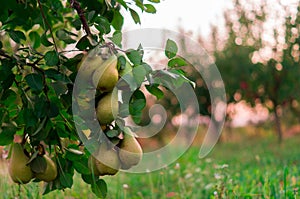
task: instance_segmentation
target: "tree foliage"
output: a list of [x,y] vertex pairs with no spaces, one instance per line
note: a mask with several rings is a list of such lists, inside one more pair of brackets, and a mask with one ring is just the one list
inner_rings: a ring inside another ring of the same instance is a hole
[[[72,187],[74,171],[81,174],[83,181],[91,185],[91,190],[99,197],[104,198],[107,194],[107,186],[104,180],[93,174],[88,166],[89,152],[79,138],[75,128],[72,110],[72,93],[78,70],[78,65],[83,60],[87,53],[96,48],[103,48],[115,52],[125,52],[118,59],[118,70],[123,70],[127,61],[131,63],[132,70],[129,75],[125,86],[132,94],[129,100],[129,108],[121,105],[119,116],[122,118],[130,115],[137,124],[141,122],[141,114],[146,102],[145,96],[140,89],[141,85],[146,83],[147,90],[159,99],[163,97],[163,92],[159,88],[161,76],[169,76],[171,83],[181,86],[177,82],[183,82],[188,80],[177,70],[154,71],[148,64],[143,62],[143,48],[121,50],[115,46],[121,47],[122,37],[121,32],[124,20],[122,10],[131,14],[133,21],[137,24],[141,23],[137,10],[148,13],[156,13],[155,4],[160,0],[150,0],[146,1],[138,0],[131,1],[115,0],[70,0],[66,1],[56,0],[13,0],[1,4],[0,11],[0,108],[0,145],[8,145],[14,142],[17,136],[22,138],[21,142],[28,156],[33,160],[41,154],[48,153],[53,155],[58,168],[58,174],[55,180],[46,184],[44,194],[57,189],[62,190]],[[103,134],[110,139],[116,139],[122,128],[115,124],[107,127]],[[167,57],[171,59],[177,54],[175,42],[169,40],[166,47]],[[173,60],[169,64],[180,63],[180,60]]]

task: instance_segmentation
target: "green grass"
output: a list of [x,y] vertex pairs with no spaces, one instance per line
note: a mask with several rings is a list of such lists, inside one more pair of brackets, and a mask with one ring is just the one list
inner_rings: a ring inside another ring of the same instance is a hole
[[[248,137],[247,141],[235,143],[219,143],[209,155],[203,159],[198,159],[199,148],[193,147],[176,162],[161,170],[154,172],[143,174],[132,174],[119,172],[115,177],[104,177],[108,185],[108,198],[137,199],[155,199],[172,198],[176,199],[222,198],[272,198],[276,199],[287,198],[300,198],[300,137],[296,137],[286,140],[280,147],[274,139],[266,137],[258,139]],[[42,185],[33,183],[21,187],[21,193],[19,198],[43,198],[47,199],[54,198],[96,198],[91,191],[88,185],[84,184],[78,176],[75,176],[73,189],[69,189],[64,192],[53,192],[45,196],[41,197]],[[6,175],[0,179],[0,198],[12,198],[18,195],[19,191],[17,186],[8,183],[9,177]]]

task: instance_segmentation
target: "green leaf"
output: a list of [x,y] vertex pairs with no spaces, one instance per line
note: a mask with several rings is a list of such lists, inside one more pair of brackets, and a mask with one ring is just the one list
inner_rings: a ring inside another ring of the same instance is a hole
[[86,37],[88,36],[86,36],[82,37],[78,42],[77,41],[76,48],[80,50],[85,50],[89,48],[92,48],[92,46],[88,38]]
[[138,90],[136,90],[133,94],[130,101],[130,105],[132,105],[132,110],[133,110],[132,112],[136,111],[140,111],[143,110],[146,105],[146,99],[142,91]]
[[121,80],[118,84],[118,88],[122,88],[123,87],[127,88],[129,84],[129,86],[131,91],[133,91],[137,89],[138,87],[138,86],[134,77],[133,78],[133,73],[131,72],[126,73],[125,75],[123,75]]
[[165,55],[170,59],[174,57],[175,56],[176,56],[178,49],[177,44],[172,40],[168,39],[166,44],[165,51]]
[[46,33],[44,33],[41,37],[41,43],[46,47],[52,46],[54,44],[50,42],[47,38]]
[[64,94],[68,91],[68,87],[67,86],[64,82],[58,81],[51,83],[51,85],[55,92],[57,96],[60,96]]
[[73,36],[78,36],[73,34],[74,33],[70,33],[70,32],[63,29],[59,29],[61,30],[56,31],[56,35],[59,40],[63,41],[67,44],[71,44],[76,42],[77,41],[73,39],[72,40],[71,35]]
[[30,37],[32,47],[35,49],[39,47],[40,47],[41,43],[41,38],[39,34],[35,31],[31,31],[29,34],[29,39]]
[[18,43],[22,42],[20,41],[23,40],[25,41],[26,39],[25,34],[23,32],[19,31],[8,31],[10,38],[17,43]]
[[73,150],[75,151],[77,149],[67,149],[65,154],[65,158],[69,160],[74,162],[75,161],[79,161],[82,157],[83,155],[81,151],[80,150],[81,154],[77,153],[79,154],[74,153]]
[[23,113],[24,124],[25,122],[26,127],[32,127],[36,125],[38,121],[37,117],[35,115],[34,110],[26,108],[24,109],[22,115]]
[[59,177],[59,180],[62,186],[67,188],[71,188],[73,184],[73,175],[70,173],[63,172]]
[[110,24],[108,20],[104,17],[97,17],[95,20],[96,23],[95,26],[98,31],[99,29],[100,35],[107,34],[111,31]]
[[138,85],[141,85],[145,79],[146,73],[146,71],[142,65],[138,65],[140,66],[137,66],[132,69],[133,75]]
[[62,138],[66,138],[69,137],[70,133],[69,135],[70,132],[66,130],[65,125],[63,122],[57,122],[56,125],[55,129],[56,129],[58,136]]
[[20,136],[24,135],[25,128],[23,128],[25,127],[21,128],[16,131],[16,135],[20,135]]
[[89,184],[93,184],[95,182],[99,179],[99,176],[95,176],[91,174],[86,175],[82,174],[81,177],[85,183]]
[[76,28],[75,29],[79,31],[81,28],[82,23],[81,22],[79,18],[75,19],[72,21],[72,25]]
[[[1,82],[1,85],[4,90],[5,90],[11,87],[14,81],[15,75],[13,74],[9,74],[9,75],[4,77],[6,78],[5,81]],[[0,72],[2,72],[1,69]]]
[[93,21],[92,20],[94,17],[96,12],[93,10],[89,12],[87,16],[87,20],[89,21]]
[[144,10],[144,6],[143,1],[145,0],[135,0],[136,6],[138,7],[143,11]]
[[149,2],[156,3],[160,3],[160,0],[148,0]]
[[135,65],[140,65],[142,61],[142,54],[141,52],[137,50],[136,50],[131,49],[127,50],[126,54],[130,61]]
[[59,63],[59,59],[58,55],[56,51],[48,51],[45,55],[44,60],[45,58],[46,64],[46,65],[51,66],[55,66]]
[[47,114],[49,118],[53,118],[57,116],[59,113],[59,109],[57,105],[53,102],[50,102],[50,103],[47,110],[48,111]]
[[136,90],[133,94],[130,100],[129,107],[129,112],[132,117],[133,121],[138,124],[141,122],[142,111],[146,105],[146,99],[144,95],[140,90]]
[[[179,80],[176,82],[186,82],[191,84],[194,89],[196,87],[196,83],[187,78],[185,72],[183,70],[179,69],[171,69],[169,72],[171,73],[178,74],[177,80]],[[180,85],[180,84],[181,83],[177,84]]]
[[126,66],[126,58],[122,55],[118,57],[118,61],[117,68],[119,70],[124,70]]
[[43,95],[40,96],[35,99],[34,110],[35,110],[35,114],[38,118],[42,118],[46,116],[46,111],[48,107],[48,105],[46,99]]
[[119,3],[127,10],[128,7],[125,1],[123,0],[115,0]]
[[131,15],[133,19],[136,24],[141,24],[140,18],[136,11],[134,11],[134,10],[130,8],[129,10],[130,10]]
[[124,18],[123,17],[120,13],[119,11],[115,10],[114,13],[113,19],[111,23],[111,24],[114,28],[116,30],[120,31],[122,28],[124,22]]
[[17,95],[13,90],[9,89],[7,90],[5,90],[2,94],[1,98],[0,99],[2,100],[1,104],[5,105],[8,109],[9,108],[13,105],[12,101],[13,102],[16,100],[17,96]]
[[46,76],[46,77],[51,79],[60,81],[66,83],[72,83],[72,82],[69,78],[69,77],[55,69],[51,68],[49,69],[48,69],[44,71]]
[[92,174],[91,173],[88,166],[88,160],[87,158],[83,158],[79,161],[75,161],[73,162],[73,166],[78,173],[86,175]]
[[122,47],[122,43],[121,45],[122,39],[122,33],[119,31],[115,31],[113,34],[113,36],[109,38],[114,44],[120,47]]
[[92,192],[98,197],[101,198],[106,198],[107,192],[107,185],[103,179],[98,179],[96,182],[91,185]]
[[147,13],[156,13],[156,8],[151,4],[144,4],[145,10]]
[[8,127],[4,127],[0,129],[0,146],[4,146],[9,144],[13,142],[14,138],[14,135],[16,131],[16,128],[14,127],[10,126]]
[[184,59],[179,57],[175,57],[175,58],[170,59],[168,63],[168,66],[171,67],[177,67],[186,66],[187,64],[187,63]]
[[116,137],[119,136],[120,132],[119,134],[119,131],[115,130],[110,130],[106,132],[106,135],[110,138]]
[[153,85],[147,85],[145,86],[148,91],[153,95],[157,97],[157,99],[159,99],[163,98],[164,94],[163,91],[162,91],[157,87],[160,85],[156,84],[151,84]]
[[25,78],[26,81],[30,88],[37,91],[41,91],[42,90],[44,86],[43,83],[43,79],[41,75],[36,73],[31,73],[33,74],[28,74]]

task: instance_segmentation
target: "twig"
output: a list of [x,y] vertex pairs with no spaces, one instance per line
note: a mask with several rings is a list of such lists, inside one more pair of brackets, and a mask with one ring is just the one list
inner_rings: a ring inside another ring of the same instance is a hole
[[72,8],[74,8],[77,12],[82,23],[83,27],[83,28],[88,36],[91,36],[91,32],[86,19],[84,13],[84,12],[81,8],[79,2],[76,0],[70,0],[70,4]]
[[38,0],[38,4],[40,9],[43,20],[46,25],[47,26],[48,26],[51,36],[52,39],[54,44],[55,50],[57,53],[58,51],[58,50],[53,34],[52,28],[48,22],[45,15],[42,5],[40,1],[41,0]]
[[13,58],[8,55],[2,50],[0,50],[0,56],[2,56],[6,58],[12,59]]

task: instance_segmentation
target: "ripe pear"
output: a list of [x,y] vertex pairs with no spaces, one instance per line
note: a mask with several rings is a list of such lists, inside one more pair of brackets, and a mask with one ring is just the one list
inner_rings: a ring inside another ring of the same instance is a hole
[[120,162],[117,151],[116,150],[112,148],[108,148],[106,143],[102,143],[100,146],[98,153],[96,157],[96,162],[95,162],[97,170],[101,176],[106,175],[115,175],[118,171],[120,167]]
[[101,56],[101,55],[96,54],[92,49],[92,51],[85,55],[84,56],[82,59],[82,61],[78,64],[77,69],[80,80],[82,80],[82,84],[84,85],[77,85],[80,87],[87,87],[86,83],[87,84],[88,83],[92,84],[92,77],[97,68],[101,67],[104,61]]
[[112,56],[107,59],[107,60],[103,62],[99,68],[97,68],[93,75],[93,85],[101,92],[111,92],[117,83],[118,82],[118,78],[117,61],[117,56],[113,55]]
[[115,113],[115,115],[118,111],[118,102],[117,97],[113,97],[112,93],[109,93],[106,95],[101,99],[99,101],[97,105],[96,111],[98,122],[99,120],[100,125],[104,125],[109,124],[114,120],[114,116],[113,113]]
[[40,180],[42,180],[46,182],[50,182],[56,179],[57,175],[57,166],[56,164],[49,156],[45,155],[43,157],[46,161],[46,166],[47,164],[46,170],[42,173],[36,173],[35,177]]
[[124,169],[128,169],[136,165],[141,161],[143,152],[141,147],[140,145],[134,136],[128,133],[124,133],[124,138],[120,141],[119,148],[119,158],[121,162],[121,168]]
[[9,162],[8,169],[10,176],[14,182],[24,184],[28,183],[33,177],[33,173],[30,167],[31,166],[27,166],[28,160],[29,162],[29,157],[28,157],[24,154],[23,147],[18,143],[13,143],[11,147],[12,152],[11,153],[11,157]]

